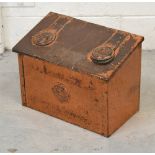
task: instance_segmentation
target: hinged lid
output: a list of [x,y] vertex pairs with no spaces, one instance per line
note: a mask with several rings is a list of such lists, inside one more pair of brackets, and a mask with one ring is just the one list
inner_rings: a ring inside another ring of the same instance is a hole
[[14,52],[25,54],[31,56],[62,66],[66,67],[75,71],[82,72],[96,76],[105,80],[108,80],[116,70],[133,50],[143,41],[143,37],[133,34],[128,33],[123,31],[117,30],[87,22],[83,21],[70,17],[62,15],[55,13],[50,13],[38,24],[21,40],[17,44],[13,49]]

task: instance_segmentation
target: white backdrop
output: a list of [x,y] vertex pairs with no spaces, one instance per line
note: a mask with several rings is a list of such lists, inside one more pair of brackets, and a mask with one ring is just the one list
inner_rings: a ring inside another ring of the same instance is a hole
[[2,34],[3,36],[2,31],[2,13],[1,15],[2,11],[1,6],[0,7],[0,55],[3,51],[3,46],[4,48],[3,43]]
[[76,17],[85,20],[99,24],[123,30],[142,35],[146,38],[143,45],[143,49],[151,50],[155,48],[155,3],[4,3],[2,10],[2,15],[4,30],[4,39],[6,48],[11,49],[15,44],[19,40],[44,16],[51,11],[60,13]]

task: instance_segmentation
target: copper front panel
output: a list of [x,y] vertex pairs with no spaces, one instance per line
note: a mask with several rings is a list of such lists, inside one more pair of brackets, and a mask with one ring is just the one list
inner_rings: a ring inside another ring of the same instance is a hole
[[23,56],[23,64],[25,84],[26,98],[26,102],[27,102],[26,106],[56,117],[62,119],[66,121],[80,126],[101,134],[107,135],[107,84],[103,81],[96,78],[92,76],[90,76],[69,70],[65,68],[55,65],[49,63],[38,59],[27,56]]

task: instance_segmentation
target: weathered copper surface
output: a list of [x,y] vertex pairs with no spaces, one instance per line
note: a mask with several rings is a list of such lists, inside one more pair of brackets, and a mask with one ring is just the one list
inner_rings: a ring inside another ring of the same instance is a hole
[[57,65],[51,64],[45,61],[39,59],[24,55],[22,59],[24,67],[25,90],[26,94],[26,106],[67,121],[68,122],[75,124],[103,135],[107,135],[106,131],[107,125],[107,111],[106,107],[107,93],[107,84],[101,80],[97,79],[94,77],[79,73]]
[[[45,18],[24,37],[13,49],[13,51],[31,56],[62,66],[66,67],[75,71],[82,72],[96,76],[103,79],[108,80],[111,76],[117,69],[133,51],[137,45],[141,43],[143,39],[143,37],[132,34],[122,31],[109,28],[80,20],[70,17],[54,13],[49,13]],[[99,46],[102,46],[105,45],[109,47],[115,51],[115,58],[111,62],[104,66],[93,63],[87,59],[87,55]],[[56,38],[48,36],[42,39],[33,39],[34,36],[44,30],[52,32]],[[40,46],[36,46],[33,44],[39,44]],[[48,46],[41,46],[46,45]]]
[[74,124],[108,137],[133,115],[133,114],[139,110],[140,92],[141,53],[141,44],[143,37],[118,30],[113,29],[78,20],[74,18],[54,13],[50,13],[13,48],[13,51],[17,52],[19,57],[19,67],[22,99],[23,105]]
[[134,114],[139,110],[140,98],[140,86],[141,66],[141,45],[139,45],[135,50],[128,58],[116,73],[115,76],[113,76],[109,82],[108,87],[108,134],[110,135],[124,123]]

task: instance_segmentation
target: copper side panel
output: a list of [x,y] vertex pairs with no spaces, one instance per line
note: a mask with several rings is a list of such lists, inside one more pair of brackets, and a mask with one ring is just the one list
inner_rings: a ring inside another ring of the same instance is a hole
[[25,86],[24,71],[23,59],[23,55],[22,54],[18,54],[18,59],[19,67],[20,81],[21,92],[22,104],[25,105],[26,105],[26,97]]
[[31,108],[45,113],[82,127],[103,135],[107,135],[107,84],[103,81],[92,76],[90,76],[69,70],[66,68],[55,65],[49,63],[36,58],[25,56],[23,57],[25,80],[26,98],[27,104],[25,105]]
[[117,129],[127,120],[136,112],[137,112],[139,108],[140,94],[140,85],[141,65],[141,45],[139,45],[135,50],[127,59],[122,65],[120,68],[111,79],[109,82],[108,87],[108,135],[110,135]]

